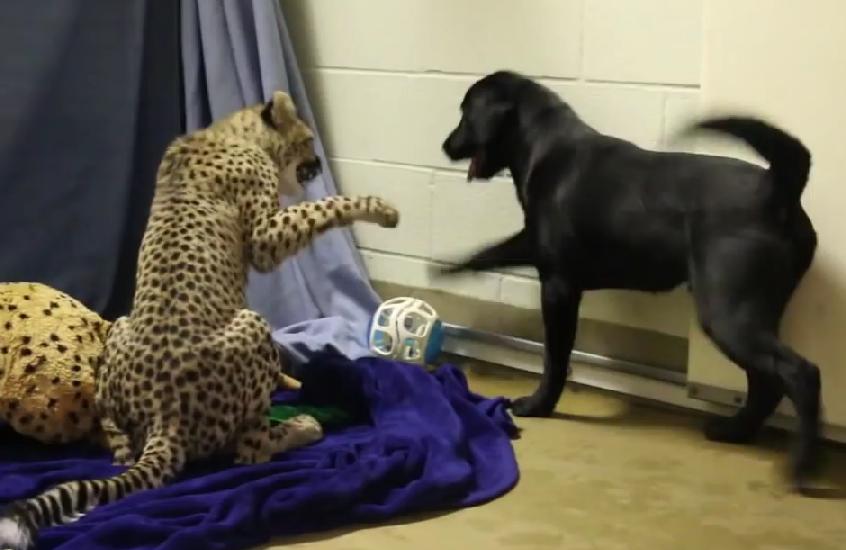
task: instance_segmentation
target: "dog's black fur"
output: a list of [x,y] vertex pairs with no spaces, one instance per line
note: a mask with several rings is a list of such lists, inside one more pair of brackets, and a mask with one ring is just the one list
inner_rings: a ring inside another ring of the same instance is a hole
[[533,265],[539,271],[546,351],[544,373],[539,387],[532,395],[515,400],[512,409],[518,416],[550,416],[563,390],[583,290],[614,288],[659,292],[685,284],[692,290],[702,328],[721,350],[747,373],[748,397],[745,405],[734,417],[709,420],[705,435],[714,441],[750,442],[785,394],[795,404],[801,427],[792,468],[795,482],[800,483],[817,463],[820,399],[820,369],[778,340],[778,331],[784,308],[811,262],[816,248],[816,234],[799,201],[810,170],[810,153],[797,139],[757,119],[727,118],[703,121],[694,128],[718,131],[746,141],[770,163],[769,169],[727,157],[647,151],[623,140],[601,134],[584,123],[571,108],[550,90],[518,74],[502,71],[484,77],[469,88],[461,105],[461,120],[445,141],[442,149],[452,160],[471,159],[468,178],[488,179],[508,167],[524,214],[524,229],[465,260],[447,272]]

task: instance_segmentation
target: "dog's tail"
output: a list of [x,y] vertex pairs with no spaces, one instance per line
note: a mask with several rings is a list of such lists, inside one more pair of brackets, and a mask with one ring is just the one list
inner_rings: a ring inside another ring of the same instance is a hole
[[808,149],[795,137],[759,119],[738,117],[726,117],[709,119],[698,122],[693,129],[715,131],[727,134],[742,140],[748,144],[770,164],[770,171],[774,184],[774,199],[780,205],[788,206],[797,204],[806,185],[811,167],[811,155]]

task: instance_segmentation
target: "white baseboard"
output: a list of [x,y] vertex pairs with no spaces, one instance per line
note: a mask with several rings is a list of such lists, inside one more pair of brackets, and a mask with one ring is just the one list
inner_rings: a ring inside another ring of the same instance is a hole
[[[684,374],[656,367],[583,352],[574,352],[569,380],[587,386],[620,393],[705,413],[725,415],[733,414],[737,407],[728,403],[741,404],[743,397],[732,391],[700,386],[693,387],[687,385]],[[446,335],[443,346],[445,352],[489,363],[501,365],[530,373],[541,374],[543,366],[543,346],[539,343],[517,338],[488,333],[454,325],[445,325]],[[823,428],[823,438],[832,441],[846,444],[846,428],[825,424]],[[795,431],[795,419],[781,414],[775,414],[767,424],[788,431]]]

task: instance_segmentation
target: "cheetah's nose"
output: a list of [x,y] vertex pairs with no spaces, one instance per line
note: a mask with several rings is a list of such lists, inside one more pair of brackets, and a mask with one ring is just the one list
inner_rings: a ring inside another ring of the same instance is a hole
[[311,180],[322,171],[322,164],[319,157],[315,157],[314,159],[300,163],[297,167],[297,181],[302,184]]

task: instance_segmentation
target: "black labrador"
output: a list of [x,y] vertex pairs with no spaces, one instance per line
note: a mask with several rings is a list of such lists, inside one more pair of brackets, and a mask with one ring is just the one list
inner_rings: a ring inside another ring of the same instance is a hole
[[708,439],[742,444],[751,441],[785,394],[794,403],[801,424],[791,472],[798,488],[817,463],[820,408],[820,369],[778,340],[778,331],[784,308],[812,260],[817,244],[816,232],[799,201],[810,171],[810,153],[797,139],[758,119],[726,118],[702,121],[693,128],[715,131],[744,140],[769,162],[769,170],[732,158],[692,154],[649,151],[592,129],[551,90],[518,74],[500,70],[471,85],[461,104],[461,120],[442,146],[450,160],[470,159],[468,179],[488,179],[509,168],[524,215],[524,229],[444,271],[451,273],[530,265],[538,269],[545,336],[545,360],[542,380],[535,393],[512,402],[517,416],[550,416],[565,386],[568,362],[574,341],[581,295],[585,290],[613,288],[657,292],[687,284],[693,295],[702,328],[723,353],[747,372],[748,396],[744,407],[733,417],[710,419],[705,428]]

